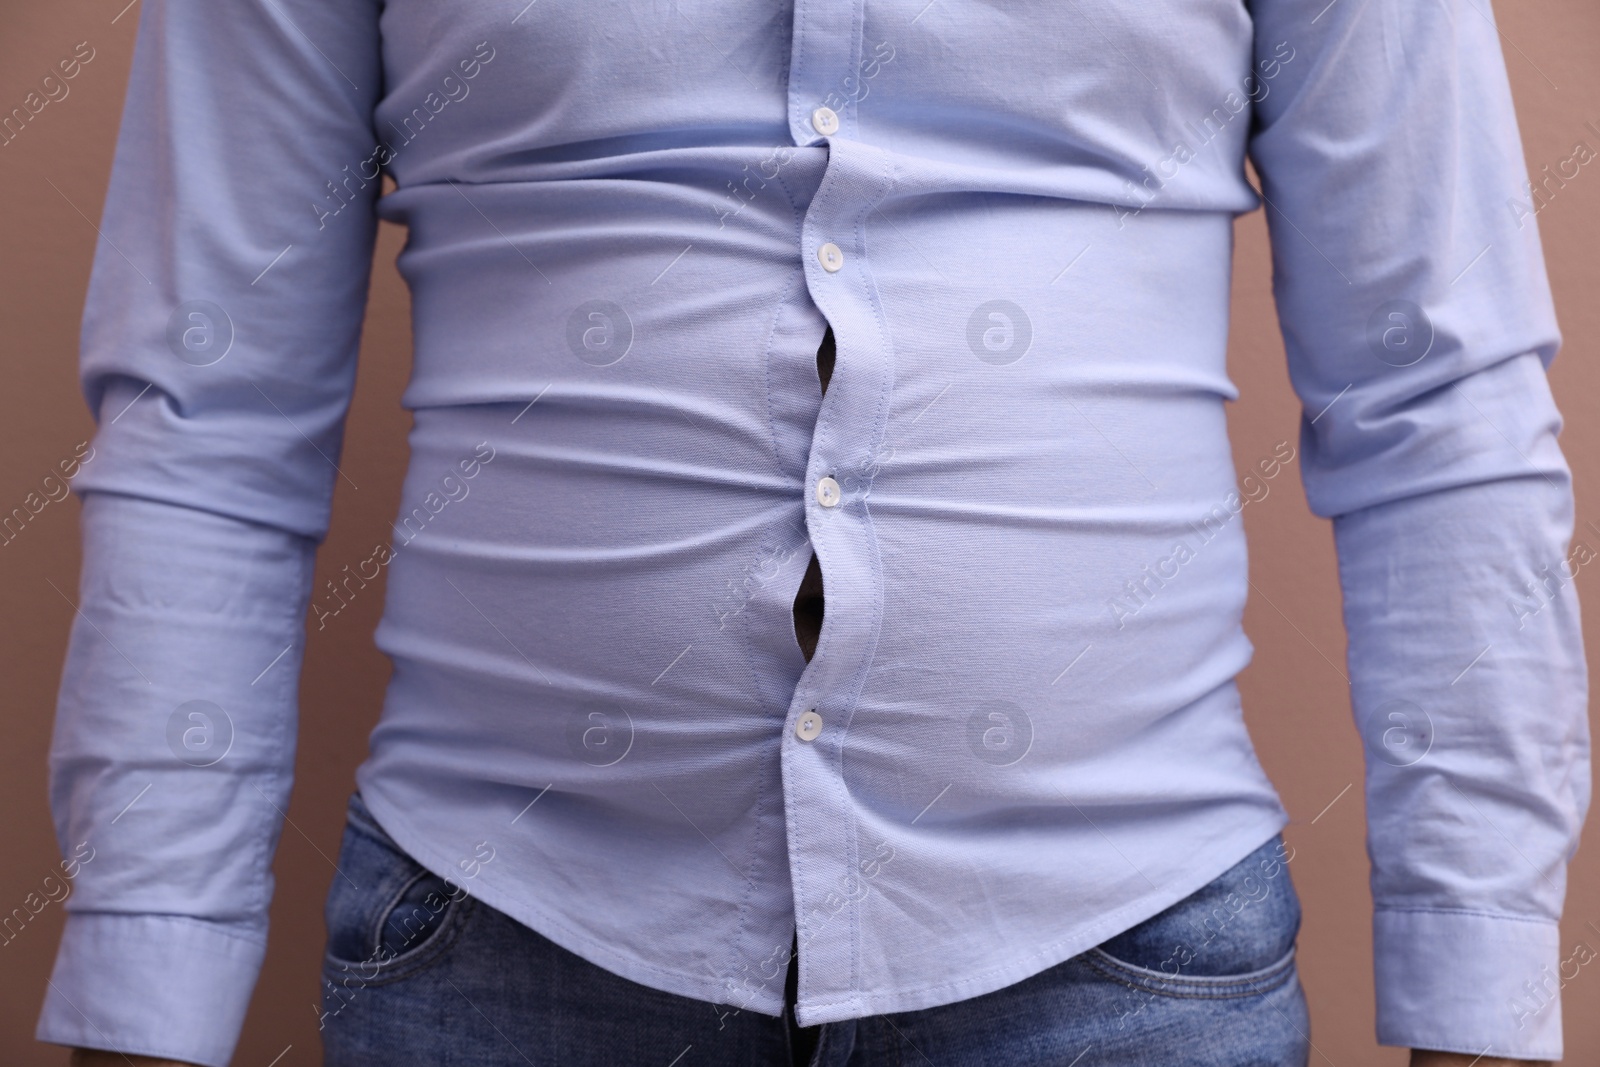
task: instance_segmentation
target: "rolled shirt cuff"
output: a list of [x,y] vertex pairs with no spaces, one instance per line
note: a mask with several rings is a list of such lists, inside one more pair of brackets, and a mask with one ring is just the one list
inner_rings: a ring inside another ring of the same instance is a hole
[[1558,925],[1550,921],[1460,911],[1380,908],[1374,912],[1374,955],[1377,1002],[1376,1025],[1379,1044],[1512,1058],[1560,1060],[1563,1052],[1560,992],[1563,982]]
[[179,916],[78,913],[68,915],[35,1036],[40,1041],[192,1062],[207,1067],[228,1067],[265,954],[265,934]]

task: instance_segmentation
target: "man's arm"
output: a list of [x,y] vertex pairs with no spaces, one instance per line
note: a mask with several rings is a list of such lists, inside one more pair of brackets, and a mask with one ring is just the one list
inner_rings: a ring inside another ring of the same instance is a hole
[[326,532],[374,245],[376,177],[349,179],[373,150],[372,110],[382,85],[379,0],[147,0],[141,7],[133,63],[83,321],[80,381],[98,424],[93,455],[73,481],[83,500],[84,559],[51,750],[51,806],[60,845],[76,866],[61,943],[36,1033],[42,1041],[219,1066],[230,1059],[264,954],[272,862],[292,779],[298,679],[315,546]]
[[1255,0],[1258,101],[1250,150],[1263,184],[1274,254],[1274,287],[1294,386],[1303,403],[1302,474],[1312,510],[1333,520],[1349,645],[1352,704],[1364,741],[1380,1043],[1523,1061],[1560,1058],[1559,937],[1566,869],[1588,802],[1586,671],[1568,553],[1574,514],[1569,471],[1556,439],[1562,423],[1544,375],[1560,344],[1532,212],[1519,209],[1527,177],[1492,12],[1485,0]]

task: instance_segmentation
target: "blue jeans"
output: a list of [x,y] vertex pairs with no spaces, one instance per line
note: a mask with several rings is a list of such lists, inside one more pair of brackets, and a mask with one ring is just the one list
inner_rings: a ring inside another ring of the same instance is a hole
[[1150,1065],[1164,1067],[1304,1067],[1309,1055],[1309,1018],[1293,957],[1301,911],[1277,837],[1207,886],[1162,913],[1090,950],[1004,989],[935,1008],[801,1027],[793,1019],[795,969],[791,959],[786,1014],[777,1018],[650,989],[593,965],[425,870],[388,839],[355,795],[349,811],[336,874],[326,907],[329,936],[323,974],[322,1033],[326,1067],[439,1067],[503,1065],[542,1067],[752,1067],[887,1067],[908,1064],[966,1067]]

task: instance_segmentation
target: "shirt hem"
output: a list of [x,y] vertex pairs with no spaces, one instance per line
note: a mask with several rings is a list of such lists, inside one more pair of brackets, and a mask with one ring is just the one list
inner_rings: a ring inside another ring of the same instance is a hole
[[[800,1000],[794,1008],[798,1025],[809,1026],[875,1015],[933,1008],[993,992],[1026,979],[1079,954],[1157,914],[1206,885],[1253,852],[1289,823],[1281,805],[1269,818],[1255,819],[1225,835],[1202,854],[1214,861],[1194,866],[1170,885],[1029,954],[963,978],[934,985],[867,995],[858,992],[821,1002]],[[531,901],[504,893],[488,882],[472,888],[473,896],[585,960],[623,978],[668,993],[713,1004],[733,1004],[729,990],[694,973],[656,967],[619,952],[616,947],[568,926]],[[443,876],[453,870],[451,862],[416,833],[402,811],[390,805],[378,788],[368,785],[362,789],[363,800],[383,830],[422,865]],[[786,1006],[781,996],[737,996],[737,1007],[780,1018]]]
[[1010,963],[960,979],[922,988],[870,995],[859,993],[823,1002],[801,1000],[796,1007],[796,1020],[803,1027],[867,1016],[923,1010],[974,998],[1019,983],[1071,958],[1161,912],[1199,890],[1251,854],[1289,823],[1288,814],[1280,809],[1273,817],[1234,831],[1205,852],[1205,856],[1221,856],[1222,861],[1193,868],[1185,878],[1174,883],[1178,889],[1154,893]]
[[[579,957],[620,977],[660,991],[713,1004],[733,1004],[729,990],[691,972],[662,969],[619,953],[613,946],[566,925],[529,899],[512,897],[486,882],[469,888],[470,895]],[[416,834],[400,809],[391,806],[378,788],[366,783],[361,790],[362,800],[381,828],[411,857],[440,877],[454,877],[454,863]],[[785,1005],[782,996],[738,996],[737,1007],[773,1017],[783,1017]]]

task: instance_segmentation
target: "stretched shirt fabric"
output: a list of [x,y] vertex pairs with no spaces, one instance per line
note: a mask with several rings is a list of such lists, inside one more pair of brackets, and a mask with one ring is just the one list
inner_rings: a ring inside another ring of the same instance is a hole
[[[1288,820],[1246,736],[1234,677],[1247,664],[1244,506],[1290,470],[1337,535],[1354,715],[1365,739],[1381,1041],[1552,1058],[1560,1054],[1560,1009],[1548,993],[1567,863],[1587,802],[1586,678],[1567,555],[1574,508],[1545,371],[1559,344],[1497,33],[1486,3],[1387,1],[832,0],[446,4],[440,0],[146,0],[84,319],[81,380],[100,427],[79,478],[86,556],[51,757],[61,847],[87,843],[39,1036],[221,1065],[232,1050],[264,951],[271,859],[290,791],[301,649],[358,597],[386,598],[376,641],[395,668],[358,785],[375,818],[418,861],[577,954],[635,982],[736,1009],[779,1015],[788,946],[798,939],[801,1024],[947,1004],[1020,981],[1165,909],[1252,852]],[[313,551],[327,530],[378,217],[409,228],[399,265],[413,296],[410,463],[392,536],[312,582]],[[1279,313],[1303,418],[1298,439],[1265,456],[1233,456],[1225,429],[1232,220],[1268,201]],[[826,587],[825,618],[809,663],[796,640],[792,604],[813,551]],[[815,357],[830,326],[837,358],[824,399]]]

